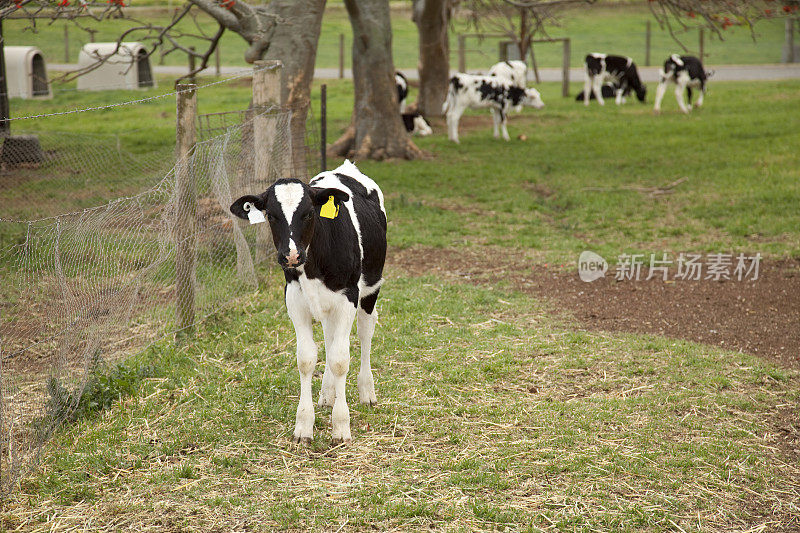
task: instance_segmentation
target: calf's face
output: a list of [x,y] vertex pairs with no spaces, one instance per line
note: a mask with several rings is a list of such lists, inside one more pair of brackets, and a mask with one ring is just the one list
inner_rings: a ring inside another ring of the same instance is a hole
[[636,89],[636,94],[637,98],[640,102],[644,103],[646,98],[646,87],[644,84],[640,84]]
[[536,89],[532,88],[526,88],[525,91],[525,97],[522,103],[527,106],[533,107],[536,109],[542,109],[545,105],[541,98],[540,93]]
[[230,208],[231,212],[240,218],[248,219],[248,212],[253,209],[264,211],[270,227],[279,265],[285,270],[296,269],[305,263],[308,251],[320,213],[320,206],[330,201],[334,204],[335,210],[342,203],[349,199],[349,195],[336,189],[321,189],[311,188],[300,180],[290,179],[280,179],[260,195],[245,195],[235,201]]

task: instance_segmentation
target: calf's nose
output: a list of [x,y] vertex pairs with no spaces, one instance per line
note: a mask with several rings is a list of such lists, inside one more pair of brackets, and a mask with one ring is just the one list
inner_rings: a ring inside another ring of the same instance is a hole
[[294,266],[298,266],[300,263],[300,259],[299,254],[297,250],[292,250],[286,258],[287,260],[287,265],[292,267]]

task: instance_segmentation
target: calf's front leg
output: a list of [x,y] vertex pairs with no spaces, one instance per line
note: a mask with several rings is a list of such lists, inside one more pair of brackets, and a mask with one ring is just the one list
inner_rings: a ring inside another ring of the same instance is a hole
[[312,395],[312,379],[317,360],[317,347],[313,337],[312,316],[297,282],[287,284],[286,293],[286,302],[288,313],[293,323],[296,334],[296,354],[298,369],[300,377],[300,395],[296,415],[296,421],[293,436],[295,441],[310,441],[313,436],[313,428],[315,416]]
[[602,87],[603,81],[601,76],[595,76],[593,80],[592,87],[595,97],[600,105],[603,106],[605,102],[602,93]]
[[448,129],[448,136],[450,140],[456,143],[459,143],[458,130],[458,126],[461,114],[460,110],[451,110],[446,114],[446,118]]
[[350,364],[349,337],[356,314],[356,307],[342,296],[343,302],[333,307],[322,320],[326,346],[326,372],[330,371],[330,375],[335,396],[332,413],[332,437],[334,441],[342,441],[348,444],[351,440],[349,407],[348,409],[346,398],[346,379]]
[[679,82],[676,86],[675,91],[675,96],[678,104],[682,112],[687,114],[691,111],[687,106],[684,100],[683,94],[686,88],[686,85]]
[[585,73],[584,87],[583,91],[584,101],[584,105],[587,106],[589,105],[592,88],[592,81],[589,75]]
[[507,114],[508,108],[497,111],[500,117],[500,122],[502,131],[502,135],[504,140],[509,141],[510,137],[507,128]]
[[665,94],[666,90],[666,82],[663,78],[658,85],[656,91],[654,110],[657,113],[659,113],[661,109],[661,103]]

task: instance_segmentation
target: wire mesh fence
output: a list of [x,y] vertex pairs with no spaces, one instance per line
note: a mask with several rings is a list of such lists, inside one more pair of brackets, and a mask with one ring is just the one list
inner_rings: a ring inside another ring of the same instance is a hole
[[[320,164],[310,158],[317,141],[312,128],[307,128],[308,110],[271,107],[232,113],[223,125],[218,118],[199,119],[200,138],[188,159],[175,163],[173,145],[148,146],[148,131],[77,137],[48,132],[45,124],[18,149],[12,141],[3,145],[0,196],[0,354],[0,495],[11,491],[19,477],[31,469],[52,433],[78,410],[86,383],[97,369],[138,352],[176,329],[175,310],[180,301],[176,286],[176,248],[190,239],[195,267],[191,276],[196,320],[203,319],[257,284],[260,257],[255,254],[256,230],[231,215],[228,209],[235,197],[264,188],[274,180],[287,175],[304,178]],[[175,225],[188,207],[179,201],[176,168],[187,168],[196,191],[196,207],[192,207],[190,232],[178,232]],[[253,135],[256,127],[266,128],[270,135]],[[131,153],[130,146],[139,146],[141,154]],[[256,139],[268,140],[256,147]],[[103,120],[114,120],[113,112]]]

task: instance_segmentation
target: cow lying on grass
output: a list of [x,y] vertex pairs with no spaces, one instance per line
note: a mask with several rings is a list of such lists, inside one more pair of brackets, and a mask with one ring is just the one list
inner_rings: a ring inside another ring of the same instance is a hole
[[494,76],[486,76],[457,73],[450,79],[447,97],[442,110],[446,115],[449,139],[458,143],[458,123],[465,110],[469,108],[488,108],[492,110],[495,139],[499,136],[499,128],[502,128],[502,135],[505,140],[510,139],[507,129],[507,113],[512,108],[520,108],[524,106],[529,106],[539,109],[543,108],[544,104],[537,89],[519,87],[509,80]]
[[[419,111],[412,112],[406,112],[401,115],[406,130],[413,135],[422,136],[427,136],[432,134],[432,128]],[[411,105],[408,109],[414,109]]]
[[297,179],[280,179],[259,195],[246,195],[236,200],[229,210],[239,218],[262,220],[264,211],[270,226],[279,264],[283,268],[285,279],[285,303],[296,332],[298,369],[300,374],[300,395],[294,432],[295,441],[308,441],[313,437],[314,409],[311,395],[313,374],[317,360],[317,347],[313,338],[312,320],[321,320],[324,334],[326,362],[318,406],[332,406],[332,436],[335,441],[349,442],[351,438],[349,411],[345,395],[345,383],[350,363],[349,338],[353,322],[357,318],[357,331],[361,348],[361,365],[357,381],[360,403],[376,404],[376,398],[370,360],[371,343],[377,319],[375,305],[383,281],[382,274],[386,253],[386,235],[387,223],[383,194],[375,182],[363,174],[348,160],[338,168],[318,174],[308,185]]

